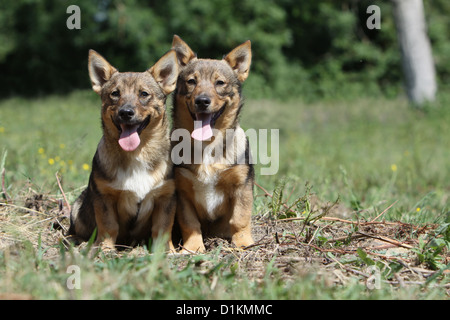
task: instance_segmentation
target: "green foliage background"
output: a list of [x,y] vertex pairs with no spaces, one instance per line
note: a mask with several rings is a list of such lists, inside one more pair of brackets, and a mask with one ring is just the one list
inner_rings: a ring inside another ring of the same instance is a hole
[[[342,0],[299,1],[295,0],[228,0],[168,0],[164,1],[130,0],[83,0],[74,2],[67,0],[2,0],[0,4],[0,93],[3,97],[14,94],[27,95],[68,92],[78,88],[90,88],[87,73],[87,54],[89,47],[97,50],[122,71],[138,71],[147,69],[169,48],[173,34],[179,34],[202,57],[218,58],[249,38],[252,42],[254,57],[251,76],[246,87],[246,96],[284,98],[301,97],[306,100],[327,97],[347,97],[351,95],[378,95],[395,96],[402,92],[401,65],[390,1]],[[446,0],[424,0],[430,37],[432,42],[440,87],[447,90],[450,77],[450,36],[450,2]],[[367,8],[371,3],[381,7],[381,30],[367,30]],[[69,30],[65,24],[70,15],[65,11],[70,4],[77,4],[81,10],[81,30]]]

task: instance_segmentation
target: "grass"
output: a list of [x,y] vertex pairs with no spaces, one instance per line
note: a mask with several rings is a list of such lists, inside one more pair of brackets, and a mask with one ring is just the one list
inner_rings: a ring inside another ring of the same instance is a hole
[[[246,110],[244,121],[247,127],[280,128],[280,149],[281,167],[277,176],[263,178],[262,183],[270,186],[281,176],[295,176],[301,181],[310,181],[316,193],[328,200],[333,200],[339,195],[346,204],[355,209],[364,208],[393,200],[399,200],[394,211],[388,213],[398,219],[402,218],[416,220],[423,222],[441,216],[443,209],[448,201],[448,174],[450,170],[450,150],[444,146],[450,146],[449,108],[431,111],[427,114],[411,110],[405,100],[379,100],[363,99],[350,102],[324,103],[305,105],[298,103],[276,104],[265,101],[260,103],[250,102],[251,110]],[[422,210],[417,214],[417,208]]]
[[[91,91],[80,91],[65,96],[52,96],[35,99],[11,98],[0,102],[0,169],[6,169],[0,207],[0,298],[87,299],[449,299],[450,227],[449,203],[450,189],[450,109],[446,106],[447,96],[442,97],[437,107],[421,111],[410,109],[404,99],[355,99],[347,101],[304,103],[300,101],[246,101],[241,122],[245,129],[279,129],[279,172],[272,176],[260,176],[261,163],[256,166],[258,186],[255,190],[254,223],[256,246],[245,251],[233,250],[228,243],[213,238],[207,246],[208,254],[190,257],[168,256],[158,251],[151,253],[144,247],[126,250],[114,256],[99,252],[93,254],[84,247],[67,248],[60,241],[62,233],[54,228],[55,218],[60,217],[61,192],[54,174],[58,173],[69,202],[73,201],[87,183],[91,160],[100,136],[99,98]],[[68,290],[68,267],[74,265],[80,269],[81,289]],[[380,272],[382,286],[375,290],[368,289],[372,265]]]
[[87,181],[92,156],[101,135],[100,122],[100,107],[96,96],[87,91],[74,93],[67,99],[63,97],[55,96],[46,98],[30,99],[15,98],[6,100],[1,103],[2,115],[0,120],[2,148],[8,150],[7,169],[7,178],[10,186],[21,185],[26,181],[39,188],[51,191],[56,190],[54,175],[57,171],[63,174],[64,178],[74,186],[80,186]]

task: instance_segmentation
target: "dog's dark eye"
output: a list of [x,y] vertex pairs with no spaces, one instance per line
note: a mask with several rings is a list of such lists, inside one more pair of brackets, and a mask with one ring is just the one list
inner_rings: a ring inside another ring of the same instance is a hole
[[217,80],[216,83],[217,86],[221,86],[225,85],[225,82],[221,80]]
[[141,97],[145,97],[144,98],[149,96],[149,93],[145,91],[142,91],[140,94]]
[[192,78],[188,80],[187,83],[191,85],[196,85],[196,80]]
[[112,97],[119,97],[120,95],[120,94],[119,90],[114,90],[116,91],[112,91],[111,94]]

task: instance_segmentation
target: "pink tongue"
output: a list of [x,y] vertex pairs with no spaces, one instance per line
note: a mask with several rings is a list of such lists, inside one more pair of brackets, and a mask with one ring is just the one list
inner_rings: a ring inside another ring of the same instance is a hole
[[137,132],[138,125],[134,126],[121,125],[122,132],[118,141],[123,150],[128,151],[133,151],[139,146],[140,142],[139,134]]
[[197,140],[202,141],[209,139],[213,136],[213,134],[210,123],[211,122],[212,114],[202,113],[197,113],[196,115],[197,119],[198,120],[194,122],[194,129],[191,135],[192,138]]

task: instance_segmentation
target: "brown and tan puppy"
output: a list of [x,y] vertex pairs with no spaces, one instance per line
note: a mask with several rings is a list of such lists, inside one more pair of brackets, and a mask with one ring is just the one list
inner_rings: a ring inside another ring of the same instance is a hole
[[196,55],[182,39],[174,35],[172,49],[176,51],[181,68],[174,97],[173,126],[172,141],[174,136],[181,129],[189,133],[185,138],[190,139],[190,149],[178,152],[177,142],[173,141],[172,157],[179,156],[183,161],[172,159],[177,162],[174,169],[178,198],[176,216],[183,238],[183,253],[205,251],[203,236],[216,236],[229,239],[238,247],[244,247],[252,244],[251,227],[251,218],[253,202],[254,169],[249,160],[250,154],[248,142],[244,132],[239,125],[239,113],[242,107],[241,86],[248,76],[251,60],[251,46],[250,41],[245,42],[226,55],[223,60],[197,59]]
[[155,65],[145,72],[119,72],[94,50],[89,51],[89,73],[93,90],[100,95],[102,103],[101,116],[103,134],[94,157],[88,186],[74,203],[71,213],[69,234],[77,240],[87,241],[97,227],[96,244],[111,249],[118,245],[133,245],[151,238],[158,239],[163,235],[169,237],[168,244],[169,249],[174,249],[170,237],[176,208],[175,185],[173,178],[173,167],[170,157],[170,133],[165,104],[166,98],[175,88],[178,74],[178,65],[175,52],[171,50],[160,59]]

